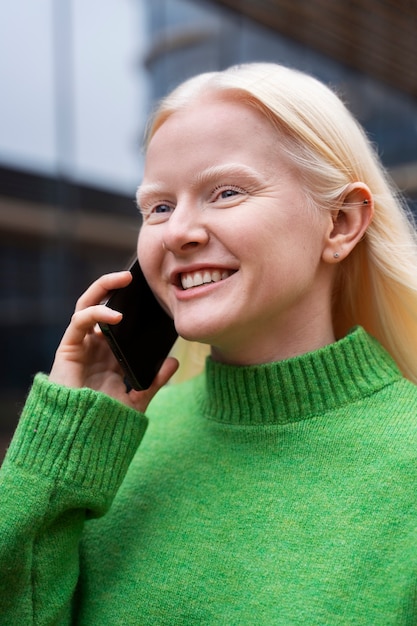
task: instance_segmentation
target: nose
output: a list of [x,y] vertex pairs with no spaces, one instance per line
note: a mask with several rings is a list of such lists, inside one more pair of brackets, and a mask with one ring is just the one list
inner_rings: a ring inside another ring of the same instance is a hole
[[205,246],[209,240],[209,232],[204,220],[203,210],[190,201],[181,201],[176,206],[169,218],[164,225],[163,240],[163,244],[164,248],[177,255],[183,255],[192,252],[197,248]]

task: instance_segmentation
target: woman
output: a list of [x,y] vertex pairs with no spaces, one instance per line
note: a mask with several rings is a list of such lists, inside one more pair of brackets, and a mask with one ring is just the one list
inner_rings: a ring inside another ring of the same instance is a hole
[[318,624],[412,624],[416,623],[417,537],[415,486],[417,477],[416,302],[417,250],[414,232],[362,130],[334,94],[313,78],[277,65],[252,64],[197,77],[180,86],[161,104],[149,127],[145,173],[137,198],[143,217],[137,253],[150,285],[172,315],[180,336],[211,347],[204,373],[185,383],[163,387],[178,366],[173,358],[168,359],[148,391],[127,393],[117,364],[97,328],[97,322],[117,323],[122,316],[99,304],[110,290],[127,285],[131,277],[126,271],[101,277],[84,293],[60,345],[49,377],[37,375],[3,468],[2,573],[5,589],[0,601],[4,624]]

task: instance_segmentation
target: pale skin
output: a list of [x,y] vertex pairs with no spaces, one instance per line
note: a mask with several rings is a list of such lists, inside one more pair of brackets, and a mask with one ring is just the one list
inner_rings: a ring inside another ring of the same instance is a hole
[[[214,359],[238,365],[260,363],[287,358],[315,349],[334,341],[331,317],[331,292],[338,264],[346,258],[364,234],[373,214],[372,196],[367,186],[360,182],[351,183],[332,211],[322,212],[313,220],[302,212],[302,199],[297,178],[275,148],[276,142],[270,123],[258,112],[241,103],[227,102],[214,97],[173,116],[162,125],[150,142],[139,200],[145,207],[144,223],[139,236],[138,255],[151,287],[172,314],[180,334],[190,339],[210,344]],[[116,272],[102,277],[92,284],[78,301],[73,317],[57,351],[49,380],[71,387],[89,387],[103,392],[144,413],[153,396],[172,376],[178,365],[175,359],[167,359],[148,391],[126,393],[121,370],[97,327],[97,322],[117,323],[122,318],[119,314],[100,304],[112,289],[126,286],[130,281],[130,272]],[[226,279],[183,291],[180,279],[206,268],[224,270]]]
[[141,412],[145,412],[150,401],[157,392],[170,378],[179,366],[175,358],[167,358],[149,389],[142,391],[132,390],[127,394],[122,372],[106,341],[97,326],[98,322],[116,323],[121,320],[122,315],[99,303],[103,301],[113,289],[125,287],[131,280],[131,273],[126,271],[104,275],[94,282],[79,299],[70,323],[57,350],[49,378],[53,382],[74,388],[88,387],[104,393]]

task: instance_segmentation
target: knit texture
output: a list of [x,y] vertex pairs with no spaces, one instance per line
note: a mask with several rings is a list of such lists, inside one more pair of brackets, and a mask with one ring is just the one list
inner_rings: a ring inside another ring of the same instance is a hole
[[205,374],[184,384],[163,389],[148,408],[149,427],[137,453],[131,458],[147,424],[144,417],[95,392],[63,390],[42,379],[36,381],[3,470],[7,516],[1,528],[1,578],[8,593],[0,595],[0,614],[7,617],[1,624],[160,625],[356,625],[379,626],[416,624],[417,520],[415,489],[417,474],[417,388],[406,380],[379,344],[359,328],[338,342],[318,351],[279,363],[237,368],[208,360]]
[[85,520],[105,513],[110,505],[146,428],[147,422],[143,416],[106,396],[87,389],[73,390],[49,383],[45,375],[38,375],[28,398],[18,427],[0,472],[0,625],[5,626],[18,626],[71,624],[71,600],[78,580],[79,564],[79,543]]

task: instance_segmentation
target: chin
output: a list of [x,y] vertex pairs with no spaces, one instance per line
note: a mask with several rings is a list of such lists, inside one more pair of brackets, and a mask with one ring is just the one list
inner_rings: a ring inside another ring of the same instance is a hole
[[187,341],[203,343],[204,344],[212,344],[215,339],[216,333],[211,332],[207,329],[202,328],[201,325],[179,324],[175,319],[175,324],[178,335]]
[[179,330],[177,327],[177,332],[180,337],[187,341],[201,343],[211,345],[212,342],[211,339],[204,334],[200,332],[195,332]]

